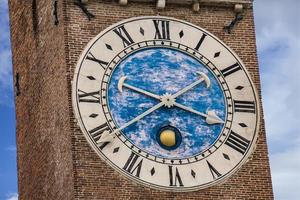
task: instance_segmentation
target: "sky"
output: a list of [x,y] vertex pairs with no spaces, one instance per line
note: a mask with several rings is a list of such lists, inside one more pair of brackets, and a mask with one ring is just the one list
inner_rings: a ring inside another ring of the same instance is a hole
[[[300,22],[299,18],[300,6],[300,0],[254,0],[254,6],[257,44],[260,70],[264,113],[266,125],[267,137],[274,193],[275,199],[282,200],[294,200],[300,196],[300,129],[300,117],[297,116],[300,111],[300,63],[298,59],[300,56]],[[0,92],[1,96],[0,101],[0,200],[14,200],[18,199],[17,188],[15,122],[12,66],[10,44],[9,21],[8,15],[7,0],[0,0]]]

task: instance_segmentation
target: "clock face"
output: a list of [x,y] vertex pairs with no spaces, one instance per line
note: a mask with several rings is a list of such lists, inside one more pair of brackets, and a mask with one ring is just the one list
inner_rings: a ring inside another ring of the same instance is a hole
[[77,65],[73,82],[73,102],[74,112],[83,133],[98,155],[116,170],[135,181],[154,188],[176,191],[189,191],[204,188],[223,181],[239,169],[253,151],[258,133],[259,111],[257,96],[254,86],[243,64],[239,59],[224,43],[208,32],[194,25],[177,19],[155,16],[134,18],[123,21],[108,28],[95,37],[87,46],[80,58]]

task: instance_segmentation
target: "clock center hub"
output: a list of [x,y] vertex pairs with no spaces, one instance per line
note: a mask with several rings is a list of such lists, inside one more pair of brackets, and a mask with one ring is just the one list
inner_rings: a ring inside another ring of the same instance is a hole
[[173,97],[171,96],[173,95],[167,93],[162,96],[161,97],[161,102],[163,102],[165,107],[171,108],[172,106],[173,108],[176,99]]

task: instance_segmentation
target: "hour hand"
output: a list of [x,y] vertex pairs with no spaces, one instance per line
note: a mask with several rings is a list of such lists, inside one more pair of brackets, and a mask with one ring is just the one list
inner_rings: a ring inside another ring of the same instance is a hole
[[125,82],[125,81],[127,77],[125,76],[124,76],[120,78],[118,84],[118,90],[121,92],[123,92],[123,87],[125,87],[137,92],[138,92],[147,96],[154,98],[158,100],[160,100],[161,97],[160,96],[144,90],[133,86],[126,83]]
[[112,132],[111,133],[107,131],[103,133],[102,137],[101,137],[97,143],[111,142],[114,137],[115,137],[114,135],[118,132],[133,124],[137,122],[146,116],[163,106],[164,104],[162,101],[151,108],[147,110],[133,119],[128,122],[124,124],[120,127]]
[[209,124],[215,124],[224,123],[224,121],[217,116],[215,112],[211,110],[212,111],[207,111],[207,114],[203,113],[202,113],[191,108],[183,105],[176,102],[175,101],[174,106],[178,106],[177,107],[182,109],[193,113],[199,115],[203,117],[205,117],[206,123]]
[[208,87],[209,89],[211,82],[210,84],[210,80],[209,78],[205,73],[201,72],[197,72],[197,73],[199,76],[201,78],[191,84],[182,89],[173,95],[171,96],[174,98],[176,98],[181,95],[190,90],[202,82],[205,81],[207,89]]

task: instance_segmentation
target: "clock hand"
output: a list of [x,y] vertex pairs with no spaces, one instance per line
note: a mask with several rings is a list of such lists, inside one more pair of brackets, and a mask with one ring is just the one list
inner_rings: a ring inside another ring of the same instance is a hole
[[[162,97],[160,96],[144,90],[133,86],[128,84],[124,83],[127,77],[125,76],[124,76],[120,78],[118,82],[118,89],[121,93],[123,90],[123,86],[128,88],[145,95],[148,96],[149,96],[158,100],[164,101],[164,97],[162,95]],[[210,81],[206,74],[202,72],[197,72],[202,78],[189,85],[176,93],[174,95],[170,95],[166,94],[168,99],[172,99],[175,103],[175,98],[186,92],[202,82],[203,81],[205,81],[208,89],[209,86],[210,88]]]
[[202,113],[191,108],[183,105],[176,102],[175,101],[174,106],[176,106],[182,109],[193,113],[204,117],[206,118],[206,122],[209,124],[225,123],[224,122],[224,121],[218,117],[214,111],[208,111],[207,114]]
[[123,125],[117,129],[116,129],[112,132],[111,133],[108,131],[103,132],[102,136],[100,138],[97,142],[98,143],[111,142],[114,137],[115,137],[114,135],[118,132],[131,125],[138,121],[149,114],[163,106],[165,104],[162,102],[160,102],[153,107],[149,109],[143,113],[139,115],[133,119]]
[[193,88],[194,87],[199,84],[203,81],[205,81],[207,89],[208,88],[210,87],[210,81],[208,77],[205,73],[201,72],[197,72],[201,77],[202,78],[198,80],[184,88],[173,95],[172,94],[172,98],[174,98],[174,99],[186,92]]
[[198,80],[186,87],[179,91],[173,95],[166,95],[162,97],[160,97],[160,96],[144,90],[130,85],[125,83],[124,83],[127,77],[125,76],[124,76],[119,79],[118,85],[118,89],[121,93],[122,92],[123,86],[138,92],[156,99],[160,100],[161,102],[157,104],[143,113],[126,123],[122,126],[110,133],[109,131],[104,131],[97,143],[111,142],[114,137],[115,134],[120,131],[134,123],[138,121],[149,114],[163,106],[167,106],[168,104],[167,102],[171,100],[174,100],[174,101],[171,101],[170,107],[173,105],[201,116],[206,117],[206,121],[208,124],[223,123],[224,123],[215,113],[214,111],[208,111],[207,114],[202,113],[192,109],[192,108],[187,107],[175,102],[175,100],[175,98],[186,92],[194,87],[204,81],[206,82],[207,88],[210,86],[210,82],[209,78],[205,74],[201,72],[197,72],[202,78]]
[[160,100],[160,96],[144,90],[130,85],[123,82],[125,81],[127,77],[125,76],[124,76],[120,78],[118,84],[118,89],[121,93],[123,90],[123,86],[133,90],[140,93],[153,98]]

